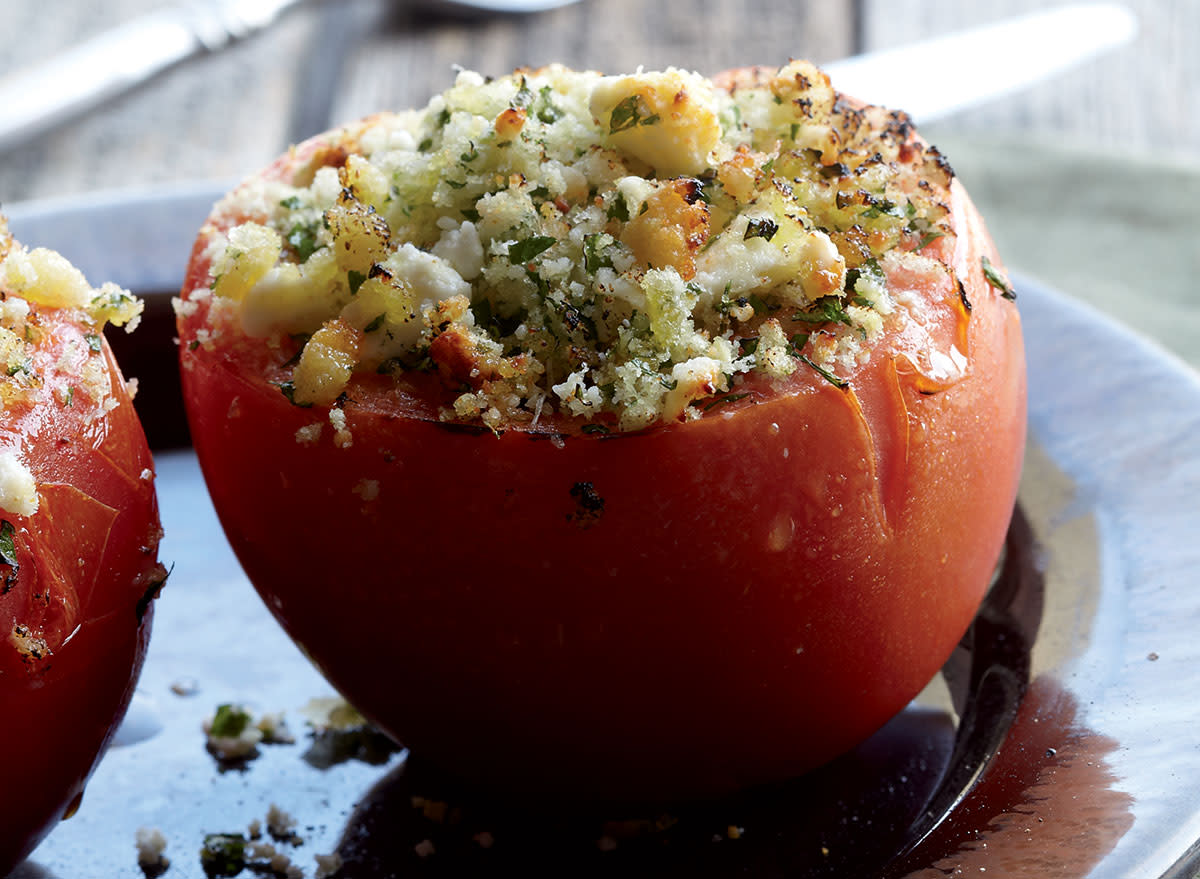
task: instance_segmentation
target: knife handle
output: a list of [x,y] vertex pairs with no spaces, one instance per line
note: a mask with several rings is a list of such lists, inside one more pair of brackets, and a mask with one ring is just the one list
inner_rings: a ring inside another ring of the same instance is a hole
[[6,148],[43,131],[132,87],[168,67],[200,51],[204,44],[190,27],[188,17],[178,9],[169,8],[136,18],[66,50],[49,54],[43,61],[0,78],[0,148]]
[[12,146],[136,86],[169,67],[203,51],[214,51],[269,24],[278,14],[301,0],[194,0],[134,18],[62,52],[49,53],[44,60],[0,78],[0,150]]

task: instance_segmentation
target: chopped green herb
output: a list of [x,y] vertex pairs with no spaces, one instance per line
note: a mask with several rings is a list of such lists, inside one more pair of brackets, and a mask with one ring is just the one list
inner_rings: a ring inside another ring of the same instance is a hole
[[999,270],[994,266],[986,255],[981,257],[983,271],[986,279],[990,285],[999,290],[1003,297],[1010,300],[1015,300],[1016,296],[1015,292],[1007,280]]
[[593,274],[599,269],[605,267],[611,268],[613,264],[607,248],[602,242],[603,233],[595,233],[584,236],[584,248],[585,266],[588,273]]
[[356,295],[362,285],[367,279],[367,275],[363,273],[350,269],[347,273],[347,279],[351,295]]
[[90,352],[95,353],[101,352],[102,348],[102,338],[100,334],[88,333],[84,337],[88,345]]
[[18,567],[14,540],[15,528],[9,520],[1,520],[0,525],[0,563],[14,568]]
[[463,208],[460,212],[465,220],[475,223],[479,222],[481,216],[478,210],[471,208]]
[[[782,306],[775,304],[769,303],[756,293],[749,295],[746,301],[750,304],[756,314],[765,314],[776,311]],[[737,302],[741,303],[741,297]]]
[[252,719],[250,714],[238,706],[227,703],[218,705],[209,732],[211,736],[218,738],[235,738],[241,735],[249,725]]
[[246,839],[242,834],[232,833],[205,834],[203,845],[200,851],[201,864],[205,874],[210,879],[218,879],[237,876],[246,867]]
[[29,357],[23,357],[18,361],[9,363],[7,369],[7,376],[12,377],[22,373],[28,375],[32,375],[33,366],[32,361]]
[[12,589],[16,582],[19,565],[17,559],[15,543],[15,527],[8,521],[4,520],[0,522],[0,563],[10,568],[5,574],[3,584],[0,588],[0,595],[6,594]]
[[567,302],[562,307],[562,314],[563,322],[571,332],[582,330],[584,334],[594,339],[597,335],[597,328],[593,319],[582,312],[577,306]]
[[819,365],[806,355],[800,354],[798,356],[800,360],[813,369],[830,383],[840,389],[846,389],[850,384],[845,380],[838,377],[828,370]]
[[842,323],[849,324],[849,319],[842,301],[838,296],[826,296],[818,299],[814,302],[810,310],[796,313],[792,315],[793,320],[816,324],[831,323]]
[[944,236],[943,232],[935,228],[933,228],[923,234],[917,246],[916,250],[920,251],[934,241]]
[[526,78],[521,76],[519,87],[509,105],[516,109],[524,109],[529,107],[533,100],[533,93],[529,88]]
[[508,250],[509,264],[514,265],[519,265],[527,263],[557,243],[557,239],[550,236],[533,236],[510,244]]
[[287,398],[290,403],[301,408],[311,408],[311,403],[304,404],[298,403],[295,399],[295,389],[293,381],[286,381],[278,384],[282,394]]
[[747,337],[738,340],[740,352],[742,356],[747,356],[755,353],[759,344],[759,337]]
[[861,213],[862,217],[870,219],[878,218],[882,216],[903,216],[895,203],[886,199],[871,197],[869,207]]
[[319,229],[316,223],[295,223],[286,237],[286,241],[295,253],[299,261],[304,262],[320,247],[318,240]]
[[383,326],[386,318],[386,313],[380,313],[365,326],[363,332],[368,333],[375,332]]
[[614,108],[610,117],[609,133],[613,134],[623,131],[632,129],[640,125],[651,125],[660,121],[660,116],[650,113],[641,95],[635,94],[624,99]]
[[615,219],[621,222],[625,222],[629,221],[630,217],[628,206],[622,194],[618,192],[609,207],[606,214],[608,219]]
[[280,201],[280,206],[288,210],[295,210],[302,207],[302,202],[298,195],[292,195]]
[[717,407],[733,403],[749,396],[749,393],[728,393],[710,400],[703,404],[702,411],[706,412]]
[[797,357],[809,341],[810,335],[806,333],[795,333],[790,337],[789,342],[788,353]]
[[552,102],[551,97],[553,90],[549,85],[545,85],[540,90],[537,104],[535,108],[535,113],[538,119],[542,122],[548,124],[555,122],[563,116],[563,111]]
[[477,325],[483,327],[488,327],[493,324],[494,318],[493,307],[490,299],[482,298],[472,302],[470,307],[475,319]]
[[847,294],[854,294],[859,278],[866,277],[882,286],[886,284],[886,277],[876,258],[872,257],[856,268],[848,269],[845,276],[844,289]]
[[589,434],[602,435],[611,433],[608,427],[602,424],[596,423],[588,423],[583,425],[582,430],[585,434]]
[[753,238],[761,238],[770,241],[778,231],[778,225],[774,220],[765,217],[763,218],[749,218],[743,240],[749,240]]

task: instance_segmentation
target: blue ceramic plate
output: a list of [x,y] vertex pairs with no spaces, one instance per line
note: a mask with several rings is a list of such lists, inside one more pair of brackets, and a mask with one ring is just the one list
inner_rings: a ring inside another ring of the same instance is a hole
[[[167,300],[179,281],[192,236],[223,185],[96,197],[84,203],[17,206],[10,210],[14,235],[27,244],[57,247],[96,280],[111,279],[148,295],[163,320],[134,334],[123,363],[143,381],[162,381],[163,397],[138,397],[157,447],[166,559],[175,569],[158,605],[147,664],[129,718],[89,786],[80,812],[57,828],[12,879],[140,878],[134,846],[138,827],[158,828],[167,839],[168,877],[203,877],[200,849],[208,833],[244,834],[275,805],[295,817],[295,836],[269,842],[309,878],[318,874],[316,855],[338,853],[343,877],[410,876],[763,876],[929,876],[986,874],[1009,877],[1191,877],[1200,861],[1200,527],[1200,379],[1172,356],[1078,303],[1026,277],[1018,285],[1029,356],[1031,421],[1026,473],[1004,563],[983,610],[962,645],[926,694],[866,744],[804,780],[717,803],[650,814],[633,811],[584,814],[557,803],[503,803],[443,777],[368,730],[318,734],[305,725],[302,707],[333,692],[277,627],[238,567],[218,524],[168,389],[174,369]],[[297,742],[261,747],[255,760],[222,765],[207,752],[200,724],[223,702],[243,702],[260,712],[284,712]],[[271,875],[261,862],[238,875]]]

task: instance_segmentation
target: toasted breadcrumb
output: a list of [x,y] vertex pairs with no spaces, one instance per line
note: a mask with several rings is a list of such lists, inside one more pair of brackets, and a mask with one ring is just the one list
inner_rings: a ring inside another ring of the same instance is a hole
[[937,152],[915,137],[907,116],[845,102],[811,63],[796,60],[776,70],[757,69],[729,85],[674,68],[612,77],[553,66],[489,80],[467,70],[420,112],[378,115],[327,137],[289,181],[260,180],[236,190],[216,209],[209,276],[180,302],[180,315],[195,314],[195,302],[211,302],[200,344],[232,330],[281,350],[299,344],[288,392],[295,405],[327,406],[337,446],[353,445],[340,402],[356,374],[436,372],[446,393],[441,417],[501,430],[556,415],[607,430],[636,430],[656,422],[699,418],[714,398],[733,400],[751,375],[779,383],[805,371],[839,385],[871,356],[874,342],[891,326],[921,317],[899,307],[883,261],[922,260],[954,238],[948,218],[950,170]]

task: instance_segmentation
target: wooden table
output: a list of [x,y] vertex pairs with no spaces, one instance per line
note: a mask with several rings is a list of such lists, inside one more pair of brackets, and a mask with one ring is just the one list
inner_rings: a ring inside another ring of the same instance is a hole
[[[453,82],[455,64],[494,74],[555,61],[612,72],[672,65],[713,73],[729,67],[807,57],[821,63],[852,53],[884,48],[1039,9],[1041,0],[690,0],[590,0],[532,17],[457,18],[431,13],[417,0],[314,0],[284,16],[272,29],[216,55],[193,59],[102,108],[0,155],[0,204],[93,191],[204,180],[231,181],[254,172],[294,141],[377,110],[419,106]],[[1127,321],[1200,368],[1200,310],[1191,283],[1200,273],[1200,249],[1193,246],[1200,212],[1200,0],[1127,0],[1141,23],[1136,41],[1035,87],[927,128],[974,194],[1008,262]],[[139,14],[165,6],[170,0],[56,0],[49,15],[45,0],[6,0],[0,43],[0,74]],[[1146,287],[1145,251],[1159,253],[1166,264],[1154,266],[1156,308],[1130,307],[1125,294]],[[1125,203],[1144,185],[1154,208]],[[1094,216],[1127,225],[1096,235]],[[1027,220],[1053,220],[1049,238]]]
[[[886,47],[1043,6],[1038,0],[996,0],[962,3],[951,0],[671,0],[592,0],[538,16],[461,20],[424,12],[416,0],[327,0],[291,12],[274,28],[219,55],[195,59],[91,114],[8,152],[0,161],[0,203],[105,188],[203,178],[229,179],[252,172],[294,140],[378,109],[419,105],[452,82],[454,64],[493,74],[555,61],[613,72],[672,64],[711,73],[736,65],[779,62],[801,55],[822,63],[853,52]],[[1133,0],[1142,25],[1137,42],[1021,95],[960,116],[945,128],[950,134],[1023,135],[1200,159],[1200,0]],[[44,0],[7,0],[0,46],[0,73],[34,60],[115,23],[167,5],[167,0],[56,0],[50,13]]]

